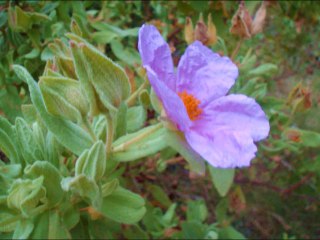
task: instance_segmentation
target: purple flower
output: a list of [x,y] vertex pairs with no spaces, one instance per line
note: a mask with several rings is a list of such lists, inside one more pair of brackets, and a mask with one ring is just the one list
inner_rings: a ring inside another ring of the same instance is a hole
[[253,99],[241,94],[234,94],[226,95],[238,76],[238,67],[227,57],[221,57],[197,41],[189,46],[182,57],[175,73],[169,47],[155,27],[151,25],[144,25],[140,28],[138,48],[151,85],[159,98],[170,121],[175,124],[178,129],[183,132],[189,145],[210,164],[215,167],[226,168],[249,166],[250,162],[255,156],[257,149],[254,143],[267,137],[269,132],[269,121],[261,108]]

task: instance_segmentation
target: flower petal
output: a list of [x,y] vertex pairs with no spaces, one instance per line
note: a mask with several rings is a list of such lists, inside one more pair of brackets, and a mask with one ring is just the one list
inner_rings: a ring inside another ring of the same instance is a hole
[[149,66],[158,76],[161,81],[165,82],[170,89],[174,91],[175,89],[175,80],[174,67],[169,46],[164,40],[155,26],[149,25],[144,24],[139,31],[139,37],[138,46],[144,67]]
[[198,152],[208,163],[215,167],[220,168],[227,168],[242,167],[249,166],[251,160],[255,157],[255,153],[257,149],[250,136],[250,135],[243,132],[235,132],[227,131],[224,129],[220,129],[215,131],[213,135],[203,135],[198,132],[194,130],[187,132],[185,136],[188,142],[194,150]]
[[212,52],[209,48],[205,47],[200,41],[196,41],[189,46],[180,61],[178,66],[177,89],[178,92],[186,91],[192,94],[199,99],[202,103],[204,105],[212,100],[223,96],[227,93],[234,83],[238,75],[238,68],[228,57],[221,57],[216,53]]
[[243,132],[247,133],[251,136],[254,141],[259,141],[267,137],[270,129],[269,122],[265,114],[258,103],[253,99],[241,94],[233,94],[223,97],[209,103],[203,110],[202,120],[198,120],[207,122],[206,126],[207,125],[211,125],[211,128],[224,128],[231,129],[235,131]]
[[153,70],[148,66],[146,66],[147,74],[148,74],[148,78],[155,92],[159,98],[162,103],[167,115],[170,119],[170,120],[174,122],[180,131],[186,131],[189,127],[191,125],[191,121],[188,116],[186,109],[180,97],[165,84],[161,81],[160,82],[159,78]]
[[196,151],[213,166],[223,168],[248,166],[252,158],[254,158],[257,149],[254,143],[267,137],[270,129],[269,123],[267,118],[260,106],[256,103],[254,99],[241,95],[229,95],[211,102],[203,109],[203,113],[199,120],[194,121],[189,131],[185,132],[186,139],[193,149]]

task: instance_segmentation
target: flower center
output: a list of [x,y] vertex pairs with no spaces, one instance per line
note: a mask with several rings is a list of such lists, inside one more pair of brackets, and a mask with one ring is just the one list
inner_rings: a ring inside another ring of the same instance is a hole
[[178,93],[179,96],[183,102],[185,106],[189,117],[192,121],[198,119],[198,116],[202,113],[202,109],[200,107],[199,109],[200,100],[199,100],[194,96],[191,94],[189,94],[185,91]]

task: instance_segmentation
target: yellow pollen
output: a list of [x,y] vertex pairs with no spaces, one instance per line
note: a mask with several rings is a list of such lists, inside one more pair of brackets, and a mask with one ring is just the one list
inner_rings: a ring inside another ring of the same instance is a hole
[[194,96],[191,94],[189,94],[185,91],[178,93],[179,96],[183,102],[185,106],[189,117],[192,121],[198,119],[198,116],[202,113],[202,109],[200,107],[199,109],[200,100],[199,100]]

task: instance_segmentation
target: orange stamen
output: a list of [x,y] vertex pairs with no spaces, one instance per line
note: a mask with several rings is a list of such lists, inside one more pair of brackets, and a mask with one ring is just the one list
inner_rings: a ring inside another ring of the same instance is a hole
[[189,117],[192,121],[198,119],[199,115],[202,113],[202,109],[200,107],[199,109],[200,100],[199,100],[194,96],[191,94],[189,94],[185,91],[178,93],[179,96],[183,102],[185,106]]

